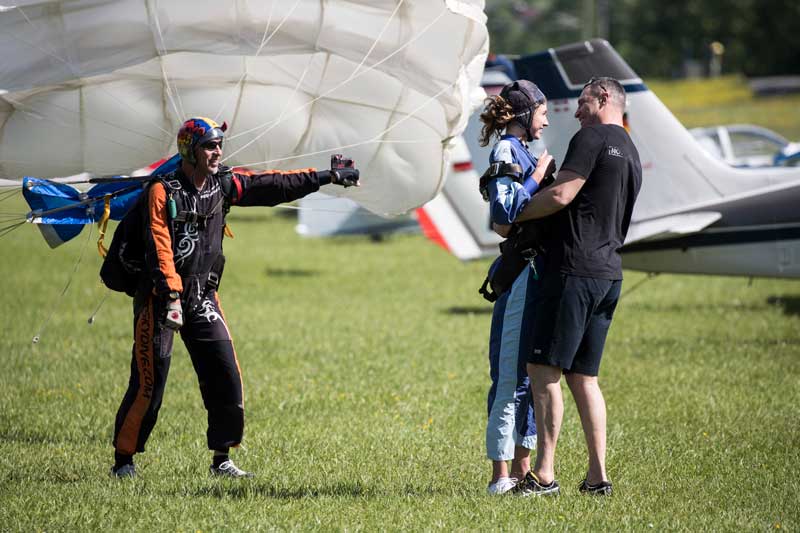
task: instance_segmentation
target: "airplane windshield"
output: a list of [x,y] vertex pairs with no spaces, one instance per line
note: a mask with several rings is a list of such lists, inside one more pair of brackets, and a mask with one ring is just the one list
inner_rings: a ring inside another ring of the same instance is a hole
[[561,64],[568,79],[569,84],[575,86],[581,86],[593,76],[609,76],[621,81],[634,80],[638,79],[636,73],[617,55],[610,50],[606,42],[594,40],[589,43],[583,43],[559,48],[556,52],[557,57]]

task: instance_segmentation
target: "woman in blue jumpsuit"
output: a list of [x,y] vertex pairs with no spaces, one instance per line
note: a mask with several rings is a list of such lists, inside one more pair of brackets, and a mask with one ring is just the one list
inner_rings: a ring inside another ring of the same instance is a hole
[[[527,373],[525,369],[526,351],[530,349],[530,334],[533,318],[533,304],[538,288],[538,273],[542,267],[541,254],[518,275],[511,288],[501,294],[494,304],[489,345],[491,386],[488,396],[488,422],[486,432],[487,457],[493,461],[492,477],[488,489],[489,494],[502,494],[514,488],[530,469],[530,451],[536,446],[536,428]],[[486,185],[493,227],[510,226],[538,188],[552,159],[545,151],[539,159],[529,152],[526,143],[540,138],[543,129],[548,125],[546,98],[536,85],[526,80],[518,80],[505,86],[499,95],[488,98],[481,119],[484,124],[480,140],[485,147],[494,135],[499,138],[490,155],[490,164],[499,163],[518,167],[503,166],[497,176],[489,179]],[[510,473],[507,463],[512,460]]]

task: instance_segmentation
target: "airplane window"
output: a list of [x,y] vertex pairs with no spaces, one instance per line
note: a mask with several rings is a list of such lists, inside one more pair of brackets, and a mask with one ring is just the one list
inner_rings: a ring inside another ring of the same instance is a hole
[[698,143],[700,144],[703,149],[713,156],[720,159],[724,159],[724,157],[720,146],[719,137],[716,133],[715,133],[697,138]]
[[577,44],[560,48],[557,52],[557,56],[562,65],[571,85],[581,86],[593,76],[609,76],[621,81],[625,80],[638,79],[637,74],[615,53],[602,41],[595,40],[591,42],[591,52],[584,43]]
[[764,136],[748,132],[735,132],[733,131],[729,133],[735,157],[764,156],[774,156],[784,145],[774,140]]

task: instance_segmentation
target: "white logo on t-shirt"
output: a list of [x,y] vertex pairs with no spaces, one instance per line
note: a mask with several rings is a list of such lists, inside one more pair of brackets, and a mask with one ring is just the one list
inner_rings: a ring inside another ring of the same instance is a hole
[[608,155],[618,157],[624,157],[622,152],[621,149],[615,146],[609,146],[608,149]]

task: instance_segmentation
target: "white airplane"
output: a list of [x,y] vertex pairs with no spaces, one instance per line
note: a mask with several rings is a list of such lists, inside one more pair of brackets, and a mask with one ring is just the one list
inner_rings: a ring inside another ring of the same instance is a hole
[[[618,54],[607,41],[596,39],[562,47],[520,58],[515,61],[518,77],[534,81],[548,97],[550,126],[544,132],[543,141],[558,162],[563,160],[569,140],[580,126],[574,116],[582,86],[591,76],[611,76],[621,81],[627,92],[627,126],[643,162],[643,183],[623,250],[623,267],[630,269],[658,273],[690,273],[795,278],[800,276],[800,167],[734,168],[708,154]],[[418,217],[425,232],[463,261],[497,253],[498,238],[489,228],[488,209],[477,190],[477,172],[472,168],[451,176],[441,194],[422,208]],[[475,167],[482,170],[488,163],[488,148],[479,149],[470,146]],[[476,112],[464,135],[468,142],[477,139],[478,124]]]

